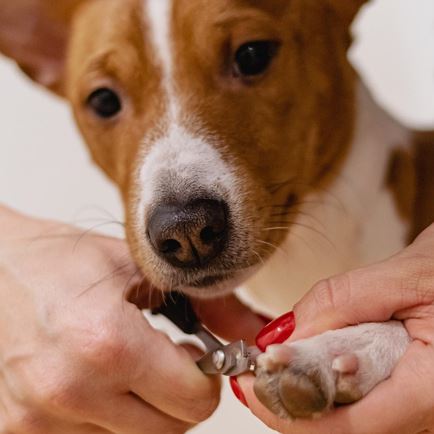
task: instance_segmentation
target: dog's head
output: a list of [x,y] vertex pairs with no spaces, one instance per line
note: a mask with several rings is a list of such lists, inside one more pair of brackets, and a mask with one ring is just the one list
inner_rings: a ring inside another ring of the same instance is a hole
[[94,159],[121,190],[126,208],[127,234],[135,257],[150,280],[162,289],[181,289],[203,295],[213,295],[231,289],[263,262],[284,239],[304,197],[309,191],[321,188],[335,173],[349,144],[353,117],[354,75],[346,59],[350,22],[364,0],[58,0],[16,0],[0,5],[0,50],[14,58],[28,75],[68,99]]

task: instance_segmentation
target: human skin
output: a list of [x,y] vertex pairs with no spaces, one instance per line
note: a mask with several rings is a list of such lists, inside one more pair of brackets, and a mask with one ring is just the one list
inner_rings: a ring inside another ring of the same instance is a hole
[[403,322],[413,340],[409,348],[390,378],[378,386],[360,401],[354,404],[336,409],[317,420],[298,420],[291,422],[280,420],[263,407],[256,398],[253,391],[253,379],[250,375],[238,379],[249,407],[253,413],[271,428],[283,433],[300,434],[314,433],[319,434],[414,434],[424,432],[434,432],[434,234],[434,224],[426,230],[407,248],[391,258],[377,264],[333,277],[317,284],[295,307],[296,329],[289,341],[293,341],[322,333],[327,330],[340,328],[361,323],[386,321],[394,318]]
[[[196,366],[193,358],[198,356],[198,349],[175,345],[162,333],[153,329],[139,310],[150,301],[158,302],[159,298],[149,294],[146,284],[131,259],[125,241],[92,234],[83,235],[79,229],[59,223],[32,219],[0,206],[0,347],[0,432],[11,434],[65,434],[120,433],[125,434],[182,433],[211,415],[219,402],[220,385],[217,378],[204,375]],[[252,338],[264,323],[234,298],[230,297],[219,302],[196,302],[201,319],[222,336],[232,340],[246,335]],[[224,325],[220,319],[225,314]]]

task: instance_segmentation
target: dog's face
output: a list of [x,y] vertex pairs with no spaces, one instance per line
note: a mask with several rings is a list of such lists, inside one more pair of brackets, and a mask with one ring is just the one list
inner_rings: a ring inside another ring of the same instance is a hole
[[[353,73],[346,60],[349,23],[362,0],[316,0],[98,0],[75,2],[69,0],[68,19],[61,18],[68,26],[68,42],[61,68],[61,79],[47,83],[64,94],[71,103],[79,126],[95,160],[122,191],[127,217],[127,235],[136,259],[151,282],[163,289],[179,289],[205,296],[225,292],[252,273],[284,239],[306,194],[323,186],[336,172],[349,144],[353,113]],[[35,77],[34,68],[25,68]]]

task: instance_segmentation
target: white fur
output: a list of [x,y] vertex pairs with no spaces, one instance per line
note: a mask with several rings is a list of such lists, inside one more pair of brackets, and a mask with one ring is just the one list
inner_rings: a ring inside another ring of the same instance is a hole
[[[406,226],[398,214],[390,192],[385,186],[385,176],[392,149],[408,142],[407,133],[374,103],[365,88],[360,84],[358,99],[358,112],[356,130],[349,154],[340,175],[326,193],[319,191],[308,198],[297,221],[300,225],[293,226],[284,244],[248,285],[260,303],[276,313],[289,309],[316,281],[329,276],[391,255],[405,245]],[[220,195],[227,201],[233,215],[233,221],[247,228],[246,216],[240,206],[244,188],[234,169],[223,159],[216,145],[218,139],[192,133],[191,123],[195,126],[194,131],[200,131],[193,119],[194,113],[187,119],[178,115],[183,112],[176,88],[176,79],[173,75],[173,57],[171,39],[172,0],[146,0],[146,20],[149,24],[156,58],[162,69],[162,88],[168,103],[160,125],[149,135],[144,138],[144,156],[138,175],[141,191],[137,217],[138,226],[144,230],[146,211],[161,198],[158,184],[164,171],[172,174],[172,186],[176,192],[177,183],[187,190],[189,185]]]
[[[411,339],[402,323],[395,321],[383,323],[369,323],[326,332],[320,335],[291,343],[269,346],[265,352],[257,358],[257,374],[264,393],[271,396],[276,404],[273,410],[284,417],[289,416],[279,401],[281,395],[276,377],[283,375],[286,370],[294,378],[293,387],[299,387],[299,393],[304,393],[323,395],[326,399],[327,404],[323,411],[328,410],[332,405],[339,391],[353,392],[353,400],[364,396],[373,389],[376,385],[390,376],[397,363],[409,346]],[[312,388],[306,381],[306,375],[318,387]],[[313,416],[317,410],[312,409]]]
[[[182,202],[201,197],[190,197],[195,192],[227,202],[233,222],[240,224],[246,221],[242,207],[243,186],[236,174],[234,167],[223,159],[220,151],[218,138],[204,131],[200,126],[193,112],[186,115],[177,91],[173,65],[173,55],[171,23],[173,7],[173,0],[145,0],[145,20],[149,25],[155,58],[162,72],[161,83],[163,97],[166,101],[165,110],[158,125],[144,137],[142,162],[137,175],[140,191],[137,212],[137,229],[142,232],[141,240],[145,239],[146,218],[150,209],[165,200],[164,194],[169,192]],[[243,232],[242,227],[238,232]]]
[[334,363],[343,355],[355,355],[358,360],[358,366],[356,370],[360,380],[358,385],[364,395],[370,391],[375,385],[389,376],[399,360],[408,348],[410,341],[408,333],[401,322],[392,321],[384,323],[368,323],[333,331],[329,331],[317,336],[291,344],[300,358],[304,358],[316,361],[322,369],[330,391],[334,389],[334,372],[338,371],[339,363]]
[[173,181],[173,191],[180,185],[203,189],[225,199],[237,209],[237,201],[240,196],[240,183],[232,169],[222,158],[216,147],[211,145],[212,138],[193,136],[185,128],[173,123],[169,128],[166,134],[158,139],[151,147],[150,151],[146,156],[140,171],[140,183],[143,187],[142,202],[142,207],[146,208],[153,205],[159,198],[158,183],[164,173],[171,172]]
[[[145,146],[151,149],[144,156],[139,173],[140,196],[138,202],[136,227],[140,235],[139,240],[143,249],[150,250],[146,235],[147,221],[149,217],[149,211],[155,206],[168,200],[165,195],[169,192],[171,200],[175,199],[181,203],[203,197],[207,198],[211,197],[226,202],[228,206],[234,234],[227,246],[227,250],[233,250],[239,242],[247,245],[252,243],[246,230],[244,224],[249,221],[242,206],[245,193],[241,180],[236,174],[232,166],[224,161],[215,144],[212,136],[202,135],[192,135],[183,127],[173,121],[165,133],[155,141]],[[233,278],[202,290],[183,285],[182,290],[187,293],[199,297],[221,296],[229,293],[246,278],[246,269],[235,274]],[[171,268],[154,254],[154,262],[159,270]],[[196,273],[196,278],[204,277],[208,275],[207,269]],[[241,262],[248,253],[247,250],[238,254],[238,258]]]
[[335,274],[388,257],[405,246],[407,225],[399,216],[390,191],[385,185],[386,174],[392,150],[400,146],[409,146],[409,137],[407,131],[393,120],[382,110],[378,107],[364,87],[360,85],[358,93],[358,110],[355,134],[344,166],[335,182],[327,191],[320,191],[308,197],[297,222],[301,224],[292,228],[285,243],[247,286],[250,291],[248,297],[252,296],[273,313],[285,312],[308,291],[315,282]]
[[[260,297],[263,305],[273,306],[275,311],[288,310],[293,302],[302,296],[315,281],[350,268],[385,257],[404,246],[406,227],[399,217],[391,197],[384,184],[389,157],[393,148],[408,141],[405,132],[374,104],[362,85],[359,91],[358,115],[355,136],[343,170],[327,193],[319,192],[307,199],[299,221],[302,225],[293,227],[283,248],[285,252],[276,254],[259,274],[252,286],[267,289]],[[173,58],[171,35],[172,0],[146,0],[146,19],[149,25],[156,58],[162,70],[162,87],[167,104],[159,126],[144,138],[144,155],[138,178],[141,189],[137,217],[139,230],[145,232],[147,211],[161,200],[161,191],[167,188],[179,198],[188,197],[189,189],[200,189],[227,201],[234,223],[243,224],[243,211],[240,206],[244,192],[239,177],[218,151],[216,139],[205,134],[193,134],[188,124],[193,119],[181,119],[182,108],[176,93],[176,81],[173,75]],[[330,351],[357,351],[363,368],[372,374],[362,385],[365,391],[389,374],[408,341],[400,326],[390,328],[384,325],[367,325],[356,328],[333,332],[293,345],[299,353],[307,355],[309,364],[316,356],[320,367],[327,369],[326,380],[331,390],[334,379]],[[399,334],[395,345],[393,334]],[[391,350],[384,353],[385,346]],[[306,229],[310,225],[314,230]]]
[[150,32],[155,52],[155,58],[159,61],[162,71],[162,83],[165,92],[171,118],[175,119],[178,117],[179,111],[174,88],[173,79],[173,54],[171,36],[171,22],[173,7],[173,0],[145,0],[146,8],[145,7],[146,21],[150,27]]
[[[163,171],[171,173],[176,182],[198,187],[220,194],[223,198],[236,195],[238,184],[231,168],[224,162],[216,148],[210,144],[210,138],[194,135],[188,131],[188,127],[182,126],[179,117],[179,103],[176,94],[173,73],[173,58],[171,38],[171,20],[173,7],[172,0],[145,0],[146,6],[145,11],[146,15],[145,19],[149,24],[154,51],[162,69],[162,85],[168,104],[159,129],[167,131],[149,143],[149,135],[145,136],[144,141],[150,150],[144,158],[139,175],[142,190],[140,208],[141,218],[145,209],[155,204],[158,199],[158,182]],[[196,124],[190,115],[183,123]]]

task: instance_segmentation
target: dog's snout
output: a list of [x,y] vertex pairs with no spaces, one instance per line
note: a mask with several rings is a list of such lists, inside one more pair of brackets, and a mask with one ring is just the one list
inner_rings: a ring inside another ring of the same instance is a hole
[[220,255],[224,248],[228,233],[227,205],[221,201],[206,199],[201,199],[185,204],[179,204],[161,205],[156,208],[149,219],[148,230],[149,239],[156,253],[162,258],[173,266],[185,268],[198,268],[204,266]]

